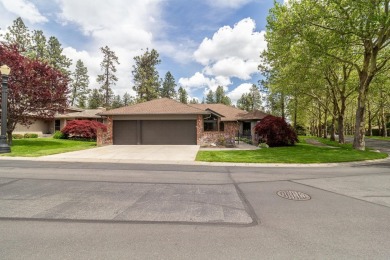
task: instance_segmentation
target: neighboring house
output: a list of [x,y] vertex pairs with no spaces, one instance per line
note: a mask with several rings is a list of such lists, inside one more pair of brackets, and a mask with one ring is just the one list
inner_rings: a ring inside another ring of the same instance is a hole
[[[233,123],[237,124],[234,134],[237,135],[246,137],[251,138],[253,143],[257,142],[256,141],[254,130],[255,125],[268,114],[257,110],[249,112],[233,107],[222,104],[192,104],[190,105],[201,109],[210,112],[211,114],[210,118],[205,118],[204,121],[204,137],[220,135],[220,132],[224,132],[224,127],[226,123],[230,125]],[[210,139],[216,139],[215,137]]]
[[239,109],[221,104],[185,104],[166,98],[163,98],[107,111],[100,113],[100,115],[106,117],[108,132],[98,134],[98,145],[110,144],[119,145],[134,145],[138,144],[151,145],[157,144],[164,145],[207,145],[211,143],[216,143],[223,138],[226,143],[234,144],[235,137],[238,132],[252,129],[255,123],[265,116],[263,112],[261,116],[254,113],[252,114]]
[[84,119],[82,120],[95,120],[101,122],[103,122],[102,116],[96,115],[106,110],[102,108],[98,109],[83,109],[71,107],[64,111],[64,113],[57,113],[54,117],[54,119],[46,120],[48,119],[37,119],[32,117],[31,120],[33,122],[30,126],[17,125],[13,133],[16,134],[35,133],[41,136],[47,134],[52,134],[56,131],[61,130],[66,125],[67,121]]

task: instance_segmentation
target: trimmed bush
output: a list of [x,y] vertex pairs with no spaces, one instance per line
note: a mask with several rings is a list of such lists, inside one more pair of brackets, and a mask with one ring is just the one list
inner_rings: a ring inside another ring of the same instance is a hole
[[68,122],[66,126],[61,130],[62,133],[70,138],[83,139],[96,139],[97,133],[97,129],[102,129],[103,131],[107,131],[107,127],[103,124],[99,122],[95,121],[85,120],[75,120]]
[[13,134],[12,137],[14,139],[22,139],[25,137],[21,134]]
[[53,136],[54,139],[67,139],[67,136],[60,131],[56,131]]
[[295,131],[291,125],[287,124],[283,118],[269,115],[260,121],[255,127],[255,131],[258,135],[262,141],[269,145],[269,147],[285,146],[294,145],[298,140],[297,135]]
[[24,136],[24,138],[38,138],[38,134],[30,133],[25,133]]

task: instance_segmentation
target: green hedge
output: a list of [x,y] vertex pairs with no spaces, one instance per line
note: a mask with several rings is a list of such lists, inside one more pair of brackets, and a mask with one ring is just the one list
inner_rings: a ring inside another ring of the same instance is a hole
[[38,138],[38,134],[30,133],[25,133],[24,136],[24,138]]
[[14,139],[22,139],[25,137],[21,134],[13,134],[12,137]]
[[54,139],[67,139],[67,135],[64,134],[60,131],[56,131],[53,136]]

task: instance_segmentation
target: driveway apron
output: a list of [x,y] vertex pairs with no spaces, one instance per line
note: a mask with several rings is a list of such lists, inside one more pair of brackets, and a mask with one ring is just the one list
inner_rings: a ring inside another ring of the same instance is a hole
[[79,151],[65,153],[40,157],[40,159],[47,160],[61,160],[84,161],[96,161],[100,162],[105,161],[127,161],[131,162],[140,161],[157,161],[186,162],[193,162],[200,147],[196,145],[111,145],[109,146],[99,147],[97,148]]

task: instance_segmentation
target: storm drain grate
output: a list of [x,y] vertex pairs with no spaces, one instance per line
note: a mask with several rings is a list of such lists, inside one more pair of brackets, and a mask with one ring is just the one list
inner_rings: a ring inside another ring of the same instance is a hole
[[280,190],[282,191],[278,191],[277,194],[279,196],[286,199],[300,201],[310,200],[311,198],[309,195],[302,192],[297,191],[285,190]]

